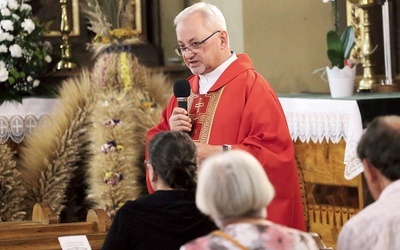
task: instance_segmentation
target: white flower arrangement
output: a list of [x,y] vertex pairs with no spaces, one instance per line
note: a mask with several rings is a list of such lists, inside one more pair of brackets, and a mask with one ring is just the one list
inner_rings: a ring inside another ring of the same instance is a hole
[[0,0],[0,103],[6,100],[13,100],[22,101],[22,96],[32,94],[32,89],[38,86],[40,82],[39,78],[47,64],[51,62],[51,58],[49,54],[51,50],[51,44],[43,41],[43,36],[46,31],[46,29],[32,13],[32,7],[23,0]]

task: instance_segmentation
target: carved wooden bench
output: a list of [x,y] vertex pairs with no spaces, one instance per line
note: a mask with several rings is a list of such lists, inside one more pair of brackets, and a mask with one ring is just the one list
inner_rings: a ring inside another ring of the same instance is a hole
[[54,213],[48,211],[49,206],[36,204],[33,210],[32,221],[20,221],[0,223],[0,249],[62,249],[57,238],[62,236],[83,235],[87,237],[92,249],[101,249],[111,223],[111,221],[107,214],[101,209],[93,209],[89,210],[85,222],[59,223],[58,217],[53,217]]

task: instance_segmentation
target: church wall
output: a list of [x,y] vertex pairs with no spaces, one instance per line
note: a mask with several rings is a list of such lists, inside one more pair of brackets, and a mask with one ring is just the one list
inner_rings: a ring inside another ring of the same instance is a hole
[[[255,67],[271,84],[278,93],[313,92],[329,92],[328,84],[321,79],[319,74],[313,74],[314,70],[327,66],[329,62],[326,53],[326,34],[328,30],[334,28],[332,10],[330,3],[325,4],[320,0],[304,0],[300,1],[286,0],[273,1],[257,0],[248,1],[242,0],[225,1],[211,0],[202,0],[217,5],[222,11],[226,17],[232,50],[241,53],[248,53],[252,59]],[[170,4],[171,0],[160,1],[162,34],[164,57],[166,63],[171,57],[177,59],[172,49],[176,44],[175,31],[173,25],[173,19],[186,2],[190,4],[197,1],[181,1],[173,0],[175,4]]]
[[281,93],[300,92],[328,92],[329,88],[327,83],[320,79],[320,74],[313,74],[313,70],[329,65],[329,61],[326,54],[326,34],[328,30],[333,28],[333,18],[331,4],[325,4],[320,0],[309,0],[295,1],[291,0],[269,1],[255,0],[257,1],[243,1],[243,9],[245,52],[249,54],[253,61],[257,70],[270,82],[276,91]]

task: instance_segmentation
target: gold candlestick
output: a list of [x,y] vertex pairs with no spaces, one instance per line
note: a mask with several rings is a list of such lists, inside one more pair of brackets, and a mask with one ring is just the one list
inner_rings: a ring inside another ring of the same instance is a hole
[[368,9],[375,5],[375,0],[349,0],[349,2],[362,9],[364,18],[363,21],[364,32],[363,33],[363,43],[361,48],[363,64],[363,77],[359,83],[357,91],[360,92],[367,92],[371,91],[371,87],[378,82],[373,69],[373,65],[370,58],[373,50],[370,38],[370,28],[371,24],[369,20]]
[[61,18],[60,31],[62,35],[62,45],[60,45],[61,53],[61,60],[57,63],[56,68],[57,70],[68,69],[73,69],[77,67],[78,66],[75,62],[72,57],[72,49],[69,43],[69,34],[71,31],[69,24],[69,22],[67,12],[67,0],[60,0],[61,10]]

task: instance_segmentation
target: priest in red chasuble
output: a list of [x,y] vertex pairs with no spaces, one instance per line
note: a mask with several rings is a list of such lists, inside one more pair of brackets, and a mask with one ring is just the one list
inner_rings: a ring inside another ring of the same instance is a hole
[[224,17],[218,8],[211,4],[200,2],[185,9],[174,19],[178,44],[176,50],[193,74],[188,79],[190,86],[190,95],[187,99],[187,110],[178,107],[177,98],[173,96],[163,111],[160,123],[149,130],[147,136],[148,141],[155,134],[166,130],[185,131],[189,133],[197,146],[199,162],[210,156],[231,149],[242,149],[252,154],[260,161],[276,190],[276,196],[272,202],[267,208],[267,218],[271,221],[305,231],[305,221],[301,197],[293,143],[289,133],[284,113],[277,97],[270,85],[255,69],[248,55],[233,53],[229,46],[229,38]]

